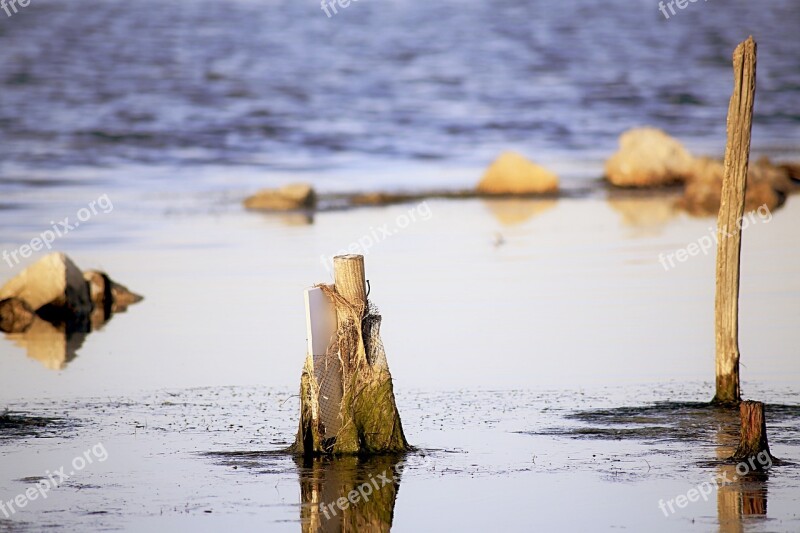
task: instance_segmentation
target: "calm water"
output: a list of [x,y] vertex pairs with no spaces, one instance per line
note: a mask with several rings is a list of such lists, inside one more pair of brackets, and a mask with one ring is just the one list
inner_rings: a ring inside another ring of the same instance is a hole
[[[421,449],[402,458],[305,464],[269,451],[283,447],[296,427],[294,419],[298,406],[289,389],[235,387],[172,390],[114,398],[92,397],[55,406],[41,399],[18,403],[18,408],[67,419],[57,430],[36,432],[44,438],[21,437],[0,442],[2,473],[0,493],[7,500],[62,466],[75,473],[45,499],[33,501],[10,521],[0,520],[1,531],[79,530],[172,531],[351,531],[332,517],[326,519],[319,511],[319,503],[330,503],[365,481],[393,471],[394,485],[381,486],[372,500],[354,505],[349,515],[363,525],[356,531],[437,531],[441,530],[476,531],[498,530],[599,531],[793,532],[798,530],[798,467],[776,466],[765,479],[748,479],[722,487],[666,518],[658,506],[659,500],[670,500],[733,468],[717,460],[733,453],[737,416],[688,403],[652,404],[654,400],[706,401],[712,390],[705,384],[571,390],[445,391],[403,391],[397,396],[408,436]],[[797,393],[749,387],[751,392],[771,403],[772,452],[784,459],[798,462],[799,413]],[[78,471],[72,471],[74,458],[102,444],[97,460]],[[776,402],[791,400],[796,407],[774,408]],[[644,406],[630,409],[614,409],[620,405]],[[364,523],[383,526],[369,530]]]
[[[383,334],[407,436],[421,451],[395,462],[303,464],[273,453],[292,442],[297,422],[297,388],[305,347],[302,288],[330,278],[319,258],[384,224],[394,225],[413,205],[318,214],[311,225],[295,218],[244,213],[235,202],[212,213],[189,211],[154,213],[136,207],[147,199],[119,196],[114,211],[61,242],[81,266],[101,266],[147,298],[84,339],[76,354],[34,352],[26,343],[0,338],[0,405],[28,416],[57,417],[57,423],[5,433],[0,444],[0,499],[10,500],[39,478],[101,442],[109,457],[78,472],[44,501],[39,499],[0,527],[13,531],[62,525],[66,530],[299,530],[319,519],[318,503],[334,501],[372,474],[400,470],[398,486],[383,493],[379,504],[355,508],[354,520],[371,520],[376,512],[397,531],[507,529],[677,531],[797,531],[800,500],[800,414],[798,341],[800,251],[794,246],[800,206],[795,196],[771,220],[746,230],[743,254],[741,337],[744,395],[767,402],[773,454],[794,464],[777,467],[768,477],[729,485],[666,519],[658,507],[659,499],[669,500],[732,468],[717,461],[731,454],[737,431],[736,415],[684,403],[710,400],[713,374],[713,257],[701,255],[666,273],[657,258],[704,236],[713,220],[689,218],[672,210],[672,197],[538,201],[430,201],[430,215],[376,245],[366,258],[372,297],[384,314]],[[319,531],[341,531],[339,522],[322,521]],[[650,409],[655,401],[681,404]]]
[[[40,478],[101,443],[108,455],[7,520],[0,511],[0,530],[304,530],[341,531],[344,525],[320,517],[317,504],[390,469],[398,478],[349,518],[398,531],[463,530],[799,531],[800,498],[800,358],[799,199],[795,196],[770,220],[746,229],[742,256],[741,343],[744,394],[769,403],[768,420],[773,454],[789,461],[762,479],[744,479],[666,519],[657,506],[731,467],[720,463],[735,443],[737,417],[696,405],[712,397],[714,255],[700,255],[666,272],[658,259],[707,235],[714,219],[691,218],[675,210],[673,195],[609,197],[600,189],[578,199],[501,201],[428,201],[424,217],[402,229],[397,223],[415,204],[301,216],[243,212],[240,199],[255,188],[304,179],[326,191],[471,185],[496,152],[513,147],[555,168],[574,186],[598,177],[622,130],[642,123],[663,127],[700,153],[720,154],[731,81],[730,52],[749,33],[760,42],[754,153],[799,159],[800,10],[795,2],[697,2],[665,21],[653,0],[471,3],[361,0],[329,20],[315,1],[34,1],[11,18],[0,13],[0,250],[13,250],[105,194],[113,205],[55,243],[83,268],[102,268],[147,299],[84,338],[0,336],[0,503],[11,500]],[[321,260],[385,226],[393,231],[366,255],[372,298],[385,316],[382,331],[407,436],[420,450],[406,457],[374,461],[302,464],[276,452],[291,442],[297,424],[297,389],[306,346],[302,289],[332,279]],[[1,284],[39,255],[17,266],[0,262]]]

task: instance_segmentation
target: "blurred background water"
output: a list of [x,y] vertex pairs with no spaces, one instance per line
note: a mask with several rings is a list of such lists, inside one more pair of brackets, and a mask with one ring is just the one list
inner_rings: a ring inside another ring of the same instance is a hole
[[[100,180],[111,186],[153,187],[188,190],[256,186],[291,171],[324,188],[420,187],[447,184],[447,168],[481,168],[501,150],[515,148],[570,178],[597,178],[621,131],[637,125],[653,124],[684,140],[694,152],[722,155],[726,112],[732,84],[730,54],[737,43],[752,33],[759,43],[758,90],[754,131],[755,152],[780,156],[796,154],[800,137],[800,39],[800,7],[795,0],[697,2],[665,20],[655,0],[499,0],[494,2],[385,0],[360,0],[329,19],[316,0],[136,0],[91,0],[73,1],[36,0],[11,18],[0,12],[0,187],[32,179]],[[474,172],[453,179],[473,183]]]

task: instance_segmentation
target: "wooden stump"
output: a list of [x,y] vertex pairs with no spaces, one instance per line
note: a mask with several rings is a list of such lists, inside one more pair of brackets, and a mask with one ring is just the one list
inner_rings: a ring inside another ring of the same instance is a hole
[[327,428],[321,419],[320,384],[315,376],[313,355],[309,353],[301,378],[301,406],[300,425],[296,441],[291,450],[305,456],[324,455],[401,453],[410,449],[403,432],[394,397],[392,380],[379,334],[381,317],[368,307],[363,255],[347,255],[334,258],[334,286],[318,285],[335,306],[338,329],[325,357],[335,359],[341,366],[341,397],[338,420],[332,437],[330,423]]
[[768,459],[771,466],[773,459],[769,449],[764,412],[764,404],[756,401],[745,401],[740,404],[741,429],[739,446],[731,459],[738,461],[750,461],[749,465],[755,470],[763,470],[766,465],[760,464],[766,460],[757,462],[752,460],[760,455]]
[[716,354],[716,394],[712,403],[728,405],[736,405],[740,400],[738,325],[738,310],[741,243],[741,221],[744,211],[749,158],[756,75],[756,44],[751,37],[736,48],[733,58],[734,68],[734,90],[730,102],[727,126],[727,141],[724,165],[724,175],[720,209],[718,219],[718,230],[719,234],[716,273],[715,320]]

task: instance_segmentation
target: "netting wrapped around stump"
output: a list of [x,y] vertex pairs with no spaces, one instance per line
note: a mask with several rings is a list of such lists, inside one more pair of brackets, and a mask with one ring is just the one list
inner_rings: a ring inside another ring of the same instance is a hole
[[392,380],[380,334],[381,317],[374,305],[353,305],[338,293],[333,286],[317,285],[335,306],[338,329],[324,356],[316,360],[312,354],[308,354],[301,381],[301,414],[300,425],[293,451],[302,455],[393,453],[406,451],[410,448],[404,435],[393,392]]
[[318,398],[319,404],[320,420],[324,429],[323,434],[325,440],[334,437],[341,427],[339,412],[343,394],[342,383],[342,366],[336,345],[332,343],[323,357],[313,357],[314,372],[319,388]]

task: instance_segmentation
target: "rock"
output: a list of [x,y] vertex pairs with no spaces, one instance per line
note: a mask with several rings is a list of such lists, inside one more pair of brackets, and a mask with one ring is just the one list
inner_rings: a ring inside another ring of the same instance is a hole
[[27,330],[31,325],[36,317],[35,312],[24,301],[17,298],[9,298],[0,301],[0,331],[11,333],[21,333]]
[[750,163],[748,171],[748,185],[758,182],[763,182],[768,184],[779,193],[788,194],[797,188],[797,185],[793,179],[791,165],[774,165],[767,157],[763,157],[754,163]]
[[668,185],[684,181],[692,165],[693,157],[680,142],[660,130],[653,128],[639,128],[629,130],[620,136],[620,150],[607,160],[605,167],[606,179],[613,185],[621,187],[651,187]]
[[64,368],[76,355],[88,333],[100,327],[110,318],[112,313],[124,311],[128,305],[141,301],[142,297],[110,279],[104,272],[87,271],[84,275],[68,257],[61,253],[53,253],[30,266],[0,289],[0,330],[7,332],[7,338],[26,350],[30,357],[39,361],[48,368],[59,370]]
[[265,189],[246,199],[244,202],[245,207],[249,209],[255,209],[275,211],[287,211],[315,207],[317,198],[315,191],[311,185],[303,183],[297,183],[284,186],[278,189]]
[[353,194],[349,199],[350,204],[354,206],[382,206],[405,202],[417,199],[419,195],[397,193],[375,192],[370,192],[366,193]]
[[0,299],[16,298],[24,302],[31,309],[38,312],[47,307],[48,314],[53,313],[61,315],[69,319],[84,320],[91,314],[92,306],[88,286],[77,266],[64,253],[53,253],[46,256],[24,270],[0,289]]
[[132,292],[126,287],[115,282],[105,272],[90,270],[82,274],[88,285],[91,299],[93,304],[93,309],[90,322],[93,330],[99,329],[111,318],[112,314],[126,311],[128,306],[143,300],[142,296]]
[[98,271],[90,270],[83,273],[84,278],[88,284],[90,293],[91,300],[96,308],[103,308],[112,313],[124,312],[128,306],[143,300],[143,297],[131,291],[126,287],[112,280],[106,273]]
[[104,272],[88,271],[84,275],[64,253],[54,253],[46,256],[24,270],[0,289],[0,299],[3,303],[0,324],[0,329],[7,332],[26,331],[33,318],[42,319],[55,325],[63,325],[66,333],[87,332],[100,326],[108,320],[112,313],[124,311],[129,305],[141,301],[142,297],[110,279]]
[[[681,207],[691,214],[699,216],[715,215],[719,212],[724,171],[723,161],[707,158],[698,158],[694,162],[688,174],[684,194],[679,203]],[[773,165],[767,158],[762,159],[749,165],[745,201],[745,212],[751,212],[764,205],[771,211],[779,207],[784,203],[786,196],[794,187],[788,172],[785,168]]]
[[796,186],[800,181],[800,163],[784,163],[779,166],[787,172],[790,179]]
[[479,193],[490,195],[520,195],[550,193],[558,191],[559,185],[559,179],[557,175],[540,166],[529,161],[520,154],[513,152],[504,152],[489,167],[477,187]]

